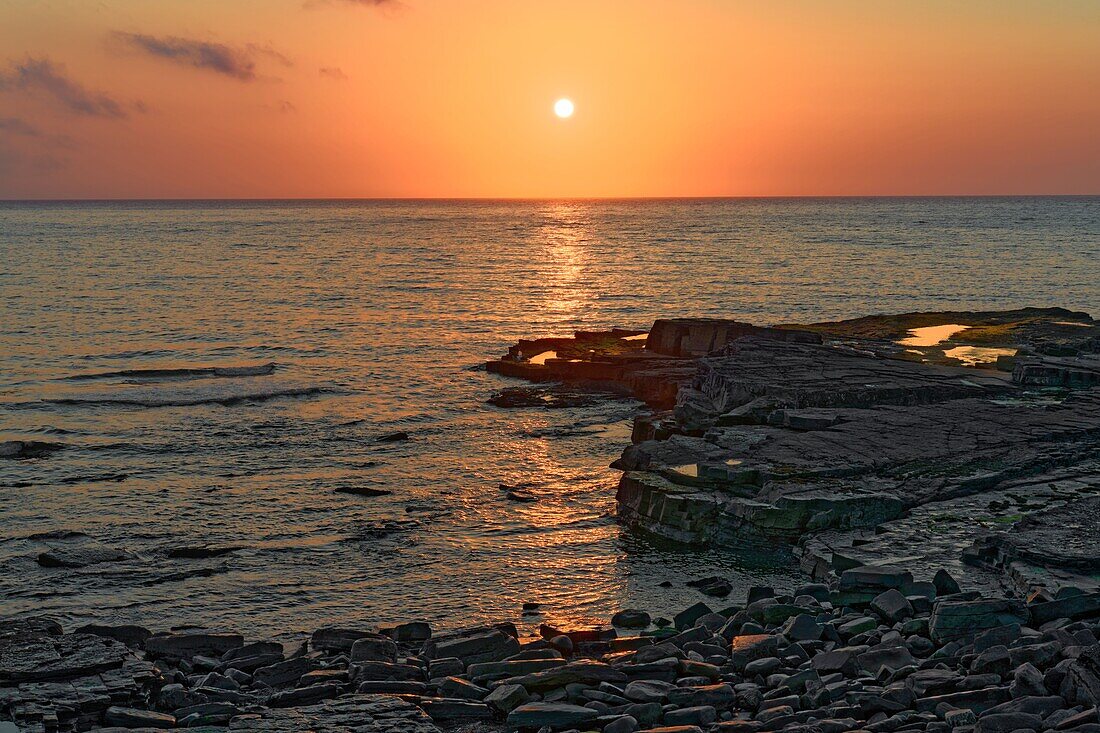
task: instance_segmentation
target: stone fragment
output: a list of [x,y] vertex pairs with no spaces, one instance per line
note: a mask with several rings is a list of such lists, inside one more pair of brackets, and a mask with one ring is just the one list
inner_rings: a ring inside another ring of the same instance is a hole
[[132,648],[139,649],[143,648],[144,642],[152,634],[149,630],[143,627],[135,625],[121,625],[113,626],[98,624],[88,624],[74,630],[78,634],[91,634],[111,638],[121,642]]
[[1092,645],[1082,650],[1080,655],[1066,668],[1066,672],[1060,687],[1060,695],[1071,704],[1095,706],[1100,705],[1100,645]]
[[322,702],[315,705],[295,708],[269,709],[260,712],[238,715],[229,722],[229,730],[264,733],[440,733],[440,729],[435,725],[425,712],[415,705],[394,696],[353,694]]
[[352,664],[350,668],[353,677],[357,680],[370,680],[374,681],[387,680],[410,681],[423,681],[424,671],[421,667],[414,665],[372,661],[366,661]]
[[649,626],[651,621],[650,615],[645,611],[633,609],[625,609],[615,614],[611,620],[612,625],[624,628],[645,628]]
[[1026,608],[1021,602],[1008,599],[981,599],[977,600],[937,600],[928,625],[932,639],[938,643],[967,638],[988,630],[1024,623],[1028,620],[1028,613]]
[[913,581],[912,573],[905,571],[884,567],[871,566],[865,566],[843,571],[840,576],[839,588],[843,591],[848,590],[876,590],[883,591],[891,589],[899,589]]
[[961,588],[955,579],[945,570],[941,568],[935,572],[933,583],[938,596],[953,595],[961,592]]
[[815,641],[821,638],[824,631],[823,625],[816,621],[814,617],[808,614],[800,614],[789,619],[781,629],[781,633],[788,639],[792,641]]
[[484,702],[502,713],[506,714],[529,700],[530,696],[522,685],[512,684],[502,684],[494,689],[484,698]]
[[824,674],[838,672],[847,676],[852,676],[859,670],[858,655],[867,647],[846,647],[816,654],[811,661],[811,666],[816,672]]
[[627,677],[624,673],[609,665],[593,661],[577,661],[564,665],[517,677],[507,678],[506,683],[523,685],[529,692],[547,690],[572,684],[597,685],[602,682],[618,683],[627,681]]
[[0,442],[0,458],[15,459],[21,459],[42,457],[63,449],[64,445],[43,441],[37,441],[9,440]]
[[1036,627],[1053,620],[1062,618],[1075,619],[1100,616],[1100,592],[1085,594],[1030,605],[1029,610],[1032,623]]
[[1041,730],[1042,720],[1039,716],[1022,713],[1002,713],[1000,714],[987,714],[980,717],[975,729],[976,733],[1011,733],[1015,731],[1027,730],[1034,731]]
[[914,612],[913,607],[903,594],[898,589],[890,589],[875,597],[870,604],[871,609],[881,617],[891,623],[896,623],[912,616]]
[[486,662],[500,661],[520,651],[520,646],[516,638],[497,629],[477,629],[471,631],[443,636],[435,636],[425,644],[424,655],[428,660],[446,657],[460,658],[465,665]]
[[1026,662],[1015,669],[1010,687],[1011,694],[1015,698],[1030,696],[1042,696],[1047,694],[1043,673],[1031,664]]
[[600,715],[596,710],[566,703],[554,702],[530,702],[519,706],[510,712],[507,717],[507,724],[513,728],[526,729],[537,729],[547,725],[556,730],[583,725],[594,720]]
[[111,706],[105,712],[103,718],[104,724],[127,728],[173,729],[176,725],[176,718],[172,715],[139,709]]
[[243,646],[244,642],[241,634],[213,632],[170,632],[172,633],[155,634],[145,639],[145,652],[153,658],[175,661],[192,658],[199,655],[217,657],[230,650]]
[[977,721],[977,717],[972,710],[963,708],[963,709],[948,710],[945,715],[945,721],[951,729],[962,727],[973,726]]
[[347,629],[331,627],[326,627],[314,631],[310,640],[310,647],[316,650],[343,653],[347,653],[351,651],[352,646],[357,639],[373,636],[372,632],[356,629]]
[[402,642],[420,642],[428,640],[432,635],[432,630],[428,623],[421,621],[402,623],[394,627],[392,631],[392,636],[395,641]]
[[350,661],[355,662],[372,661],[395,662],[397,657],[397,647],[395,642],[389,638],[378,635],[379,636],[366,637],[355,640],[351,648]]
[[266,700],[267,705],[274,708],[289,707],[296,707],[315,704],[327,699],[335,698],[342,693],[342,685],[335,682],[324,682],[304,687],[300,687],[275,693]]
[[717,721],[717,711],[711,706],[694,706],[666,712],[664,722],[670,726],[693,726],[706,727]]
[[418,700],[420,707],[435,721],[443,724],[448,727],[478,721],[491,719],[493,715],[493,709],[483,703],[461,699],[447,698],[422,697]]
[[701,601],[675,615],[673,621],[675,628],[682,631],[693,627],[698,619],[705,615],[712,613],[711,608]]
[[302,676],[316,669],[320,666],[319,660],[309,657],[297,657],[256,669],[252,677],[257,684],[269,687],[277,687],[298,682]]
[[657,680],[636,680],[629,683],[624,690],[624,696],[631,701],[638,703],[661,703],[668,697],[669,693],[677,688],[673,684]]
[[446,677],[438,685],[440,694],[445,697],[450,698],[481,701],[489,694],[489,690],[474,684],[459,677]]
[[47,549],[37,556],[37,561],[40,566],[48,568],[81,568],[99,564],[132,559],[133,555],[126,551],[108,546],[79,532],[71,532],[46,541]]
[[122,643],[110,638],[84,634],[69,634],[62,636],[34,635],[28,636],[16,636],[0,639],[0,682],[36,682],[52,680],[66,680],[121,668],[133,656],[130,650]]

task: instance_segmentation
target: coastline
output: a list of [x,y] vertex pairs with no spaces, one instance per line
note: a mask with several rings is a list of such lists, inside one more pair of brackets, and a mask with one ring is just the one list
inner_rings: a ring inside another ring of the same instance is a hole
[[[1008,312],[917,314],[795,327],[764,328],[715,320],[658,321],[649,332],[578,333],[574,338],[521,342],[489,370],[530,379],[537,388],[506,388],[493,399],[539,397],[569,389],[642,395],[656,410],[636,418],[633,442],[614,465],[624,471],[618,492],[621,521],[631,528],[690,544],[745,542],[762,548],[792,545],[808,577],[791,595],[760,586],[735,599],[724,577],[684,579],[703,599],[670,619],[652,618],[646,609],[623,609],[602,627],[573,629],[544,625],[530,638],[508,623],[434,634],[430,622],[412,620],[388,629],[322,627],[300,645],[250,639],[227,630],[186,628],[154,633],[137,626],[88,625],[68,632],[42,616],[0,621],[0,700],[5,714],[27,731],[200,729],[305,731],[582,730],[768,731],[814,724],[818,730],[1076,730],[1092,733],[1100,692],[1100,593],[1095,539],[1100,532],[1100,474],[1094,470],[1100,406],[1093,349],[1100,326],[1085,314],[1053,309]],[[863,423],[852,439],[865,451],[878,435],[926,454],[945,444],[955,467],[943,472],[944,456],[920,463],[903,450],[900,474],[883,448],[867,466],[852,460],[846,431]],[[1013,458],[992,469],[982,434],[958,429],[965,424],[996,424],[996,450]],[[949,353],[965,345],[996,358],[981,368],[959,366]],[[904,342],[949,324],[954,334],[924,346]],[[44,446],[4,446],[10,458],[48,453]],[[953,425],[947,442],[934,440],[936,426]],[[951,530],[934,542],[929,532],[946,524]],[[956,522],[942,519],[951,509],[965,515]]]

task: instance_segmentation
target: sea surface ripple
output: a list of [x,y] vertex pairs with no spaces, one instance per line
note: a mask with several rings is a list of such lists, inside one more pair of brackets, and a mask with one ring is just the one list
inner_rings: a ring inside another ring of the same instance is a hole
[[[327,624],[376,626],[421,617],[443,628],[489,620],[598,622],[627,605],[668,613],[700,599],[683,581],[712,573],[728,576],[740,592],[752,583],[793,584],[798,576],[787,556],[660,547],[615,524],[613,460],[627,442],[637,403],[620,399],[561,409],[498,409],[485,403],[493,391],[514,383],[478,369],[518,338],[610,327],[644,328],[661,316],[724,316],[771,324],[914,310],[1058,306],[1100,312],[1100,199],[1096,198],[794,199],[787,200],[0,203],[0,438],[62,442],[63,451],[28,461],[0,460],[0,614],[50,613],[69,625],[92,620],[163,627],[185,623],[232,627],[257,635],[291,635]],[[68,530],[128,553],[124,559],[80,568],[41,568],[36,556]],[[528,485],[536,503],[510,503],[498,485]],[[393,493],[370,498],[336,490],[368,486]],[[521,616],[524,601],[543,603],[542,617]],[[397,430],[409,433],[408,441],[379,442]],[[195,548],[220,548],[226,552],[201,558]]]

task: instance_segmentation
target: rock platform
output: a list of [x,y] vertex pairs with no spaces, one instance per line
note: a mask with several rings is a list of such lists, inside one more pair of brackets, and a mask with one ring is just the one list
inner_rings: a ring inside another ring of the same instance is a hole
[[[1038,538],[1053,535],[1043,524],[1015,544],[996,538],[1035,512],[1095,513],[1090,497],[1100,492],[1100,324],[1085,313],[1056,308],[1027,308],[1008,311],[918,313],[873,316],[837,322],[763,327],[722,319],[668,319],[655,322],[640,353],[635,345],[601,381],[585,382],[580,350],[560,370],[555,361],[546,361],[544,376],[573,388],[609,386],[648,401],[653,411],[637,418],[632,443],[612,466],[624,471],[616,493],[620,520],[631,528],[684,544],[761,547],[793,544],[806,571],[817,578],[855,564],[907,563],[923,579],[945,566],[982,589],[1057,593],[1061,587],[1092,588],[1100,581],[1100,528],[1081,527],[1083,557],[1070,562]],[[648,362],[651,381],[639,389],[634,370]],[[920,341],[928,333],[941,333],[940,340]]]

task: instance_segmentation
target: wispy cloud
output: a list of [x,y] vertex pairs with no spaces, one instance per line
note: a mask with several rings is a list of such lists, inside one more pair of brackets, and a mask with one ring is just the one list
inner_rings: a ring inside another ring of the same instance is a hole
[[0,121],[0,133],[5,133],[11,142],[17,137],[23,139],[23,144],[39,148],[75,150],[76,146],[75,141],[67,135],[54,133],[44,130],[38,126],[18,117],[2,117]]
[[262,45],[253,43],[249,43],[246,47],[248,52],[252,54],[262,55],[272,59],[285,67],[290,67],[294,66],[293,60],[273,47],[269,44]]
[[69,111],[79,115],[120,119],[128,117],[126,106],[107,93],[88,89],[80,83],[67,76],[65,67],[45,58],[28,58],[22,61],[10,63],[8,69],[0,74],[0,91],[13,90],[36,94],[43,94],[52,98]]
[[402,0],[305,0],[303,7],[308,8],[323,6],[342,5],[350,6],[371,7],[389,10],[393,10],[404,7]]
[[38,129],[20,118],[9,117],[7,118],[0,118],[0,131],[21,135],[28,137],[39,137],[41,133]]
[[338,67],[323,67],[319,69],[319,73],[322,77],[326,77],[338,81],[344,81],[348,80],[348,77],[342,69]]
[[69,165],[69,160],[49,153],[37,153],[15,149],[0,142],[0,185],[9,179],[13,184],[21,181],[26,174],[50,174],[61,170]]
[[212,71],[242,81],[248,82],[257,79],[256,56],[263,55],[271,58],[288,67],[293,63],[288,57],[269,46],[250,44],[243,48],[235,48],[218,42],[174,36],[159,37],[146,34],[117,31],[112,36],[127,45],[150,55],[190,67]]

